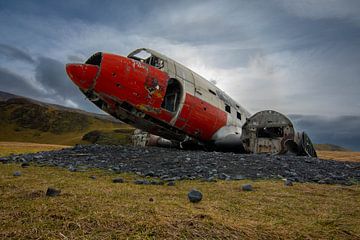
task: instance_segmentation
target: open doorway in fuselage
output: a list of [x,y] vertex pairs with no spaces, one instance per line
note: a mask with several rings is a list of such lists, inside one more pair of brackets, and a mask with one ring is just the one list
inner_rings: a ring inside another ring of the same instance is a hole
[[165,109],[170,112],[175,113],[179,108],[181,98],[182,94],[182,88],[181,83],[177,80],[172,78],[168,80],[168,83],[166,91],[161,107]]

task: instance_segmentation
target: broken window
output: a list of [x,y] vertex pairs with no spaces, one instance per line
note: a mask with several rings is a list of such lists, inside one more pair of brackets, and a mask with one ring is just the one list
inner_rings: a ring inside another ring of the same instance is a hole
[[208,89],[210,93],[211,93],[216,96],[216,94],[213,90],[209,89]]
[[164,66],[164,61],[161,59],[157,57],[152,55],[152,56],[145,60],[145,64],[146,63],[159,69],[163,68]]
[[96,53],[89,58],[85,63],[85,64],[89,64],[93,65],[100,66],[102,58],[102,53],[100,52],[98,52]]
[[263,128],[258,128],[257,131],[257,137],[262,138],[272,138],[283,137],[283,128],[281,127],[265,127]]
[[231,113],[231,107],[229,105],[225,104],[225,111],[229,113]]
[[241,116],[240,112],[237,112],[237,117],[240,121],[241,120]]
[[164,67],[164,60],[161,59],[153,55],[147,51],[143,49],[141,50],[132,54],[128,57],[131,58],[147,64],[148,64],[157,68],[160,69]]
[[147,51],[143,49],[138,51],[133,53],[134,54],[129,55],[129,59],[130,58],[143,62],[144,62],[151,57],[151,54]]
[[160,106],[163,108],[171,112],[173,112],[177,111],[180,103],[181,91],[181,86],[179,82],[175,79],[169,79],[168,84],[162,105]]

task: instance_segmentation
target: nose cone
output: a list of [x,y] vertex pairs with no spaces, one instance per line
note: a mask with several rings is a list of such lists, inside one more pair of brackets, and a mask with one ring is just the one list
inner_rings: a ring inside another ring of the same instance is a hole
[[99,70],[99,67],[94,65],[86,64],[67,64],[66,67],[66,71],[71,80],[80,88],[83,90],[86,90],[90,88],[94,81],[96,77]]

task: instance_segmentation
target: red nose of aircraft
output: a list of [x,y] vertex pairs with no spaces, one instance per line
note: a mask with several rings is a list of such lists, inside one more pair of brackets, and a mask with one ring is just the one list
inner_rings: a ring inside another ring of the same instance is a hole
[[80,88],[83,90],[88,90],[92,85],[96,77],[99,70],[99,67],[95,65],[85,64],[67,64],[66,67],[66,71],[71,80]]

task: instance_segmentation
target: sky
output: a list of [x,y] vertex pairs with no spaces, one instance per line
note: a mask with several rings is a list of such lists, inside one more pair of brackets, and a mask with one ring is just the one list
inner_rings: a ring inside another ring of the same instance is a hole
[[1,0],[0,7],[0,90],[49,102],[96,112],[100,111],[85,98],[66,76],[64,64],[72,62],[83,62],[95,52],[102,51],[125,55],[137,48],[146,47],[154,49],[183,64],[211,81],[252,113],[266,109],[272,109],[288,115],[301,130],[306,130],[315,142],[336,143],[360,151],[360,78],[360,0],[290,0],[178,1],[134,1],[74,1],[31,1]]

